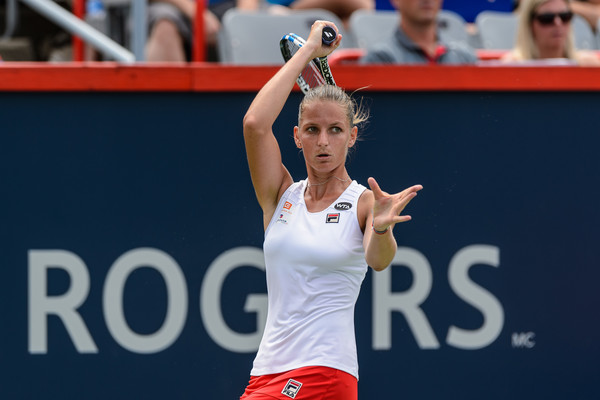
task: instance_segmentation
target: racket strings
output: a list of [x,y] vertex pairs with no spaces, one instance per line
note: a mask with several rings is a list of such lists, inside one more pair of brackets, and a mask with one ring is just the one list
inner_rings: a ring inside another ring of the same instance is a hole
[[302,77],[308,85],[312,88],[326,84],[325,80],[316,66],[311,61],[304,69],[301,74]]

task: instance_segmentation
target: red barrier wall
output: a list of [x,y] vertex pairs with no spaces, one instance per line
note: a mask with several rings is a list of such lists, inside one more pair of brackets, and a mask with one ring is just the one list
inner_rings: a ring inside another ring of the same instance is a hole
[[[194,63],[178,66],[170,64],[147,64],[126,66],[106,62],[100,63],[41,64],[37,63],[0,63],[0,91],[180,91],[203,92],[256,92],[276,71],[278,66],[253,66],[243,67],[206,63]],[[549,66],[539,67],[471,66],[362,66],[340,65],[334,69],[334,76],[338,85],[348,90],[368,87],[370,91],[600,91],[600,69],[594,68]]]

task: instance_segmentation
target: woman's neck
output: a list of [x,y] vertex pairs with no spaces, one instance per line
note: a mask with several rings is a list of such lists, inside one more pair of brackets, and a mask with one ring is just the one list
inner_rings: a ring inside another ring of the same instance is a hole
[[308,176],[307,181],[307,186],[305,195],[305,199],[309,202],[313,201],[317,203],[321,201],[333,201],[350,185],[351,179],[345,169],[344,169],[343,173],[332,174],[327,177]]

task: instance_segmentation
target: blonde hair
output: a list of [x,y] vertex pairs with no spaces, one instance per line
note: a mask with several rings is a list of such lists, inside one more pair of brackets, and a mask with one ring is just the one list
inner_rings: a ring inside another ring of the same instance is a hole
[[351,127],[357,126],[367,122],[369,116],[369,112],[363,105],[362,101],[358,103],[342,89],[334,85],[327,84],[311,89],[304,97],[299,106],[298,121],[299,126],[306,106],[310,103],[317,100],[325,100],[334,102],[340,105],[345,111]]
[[[539,59],[540,55],[533,36],[532,29],[532,25],[536,10],[543,4],[550,0],[521,0],[518,7],[519,17],[519,21],[514,52],[517,59],[524,60],[532,60]],[[574,41],[572,28],[570,28],[565,46],[564,53],[565,58],[574,60],[576,58]],[[563,0],[569,7],[570,11],[570,0]]]

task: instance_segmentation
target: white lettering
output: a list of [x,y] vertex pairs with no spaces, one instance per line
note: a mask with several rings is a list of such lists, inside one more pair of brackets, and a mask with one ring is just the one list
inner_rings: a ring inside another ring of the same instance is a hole
[[257,350],[263,333],[267,312],[267,299],[265,294],[253,294],[248,296],[244,310],[248,312],[257,312],[257,330],[253,333],[246,334],[233,331],[226,323],[221,310],[221,292],[225,279],[229,273],[239,267],[250,266],[265,271],[263,251],[252,247],[239,247],[224,252],[212,262],[207,271],[201,288],[200,303],[201,315],[206,329],[211,338],[224,349],[234,352],[253,352]]
[[[97,348],[80,314],[76,311],[83,303],[89,294],[90,282],[88,271],[83,261],[76,254],[63,250],[28,250],[28,293],[29,301],[28,320],[29,326],[28,332],[29,352],[33,354],[44,354],[48,352],[47,340],[48,336],[47,321],[48,315],[55,315],[62,321],[78,352],[83,353],[98,353]],[[70,286],[64,294],[57,296],[47,296],[47,275],[50,268],[61,269],[68,273],[70,280]]]
[[511,343],[513,348],[526,348],[530,349],[534,347],[536,343],[533,339],[535,338],[535,332],[524,332],[522,333],[513,333],[511,337]]
[[[150,248],[141,248],[127,252],[117,259],[110,269],[105,282],[103,297],[103,310],[107,326],[114,339],[124,348],[137,353],[155,353],[163,350],[170,346],[179,336],[184,326],[187,314],[188,304],[186,280],[178,264],[171,256],[159,250]],[[167,311],[164,323],[157,331],[151,334],[143,335],[132,331],[126,321],[123,309],[123,290],[128,277],[132,272],[141,267],[151,267],[160,273],[166,284],[168,299]]]
[[[432,274],[430,264],[424,255],[416,250],[403,247],[399,247],[391,266],[384,270],[374,274],[373,283],[373,348],[377,350],[389,350],[392,345],[391,340],[392,332],[391,323],[393,310],[403,313],[421,349],[432,349],[439,348],[439,344],[425,314],[420,307],[430,293],[432,285]],[[413,276],[413,283],[410,289],[402,293],[393,293],[391,275],[394,265],[409,267]]]
[[[163,351],[176,341],[184,328],[188,311],[188,292],[185,276],[176,261],[169,255],[158,249],[142,248],[132,250],[119,257],[110,268],[105,281],[102,297],[103,312],[108,330],[117,343],[129,351],[146,354]],[[76,254],[63,250],[30,250],[28,254],[29,286],[28,345],[30,353],[43,354],[48,353],[48,315],[54,315],[60,319],[79,353],[97,353],[98,349],[78,309],[86,300],[90,290],[90,278],[86,265]],[[423,349],[438,349],[440,345],[426,315],[421,307],[430,294],[432,287],[432,269],[426,257],[415,249],[400,247],[390,267],[381,272],[373,274],[373,350],[389,350],[392,346],[392,320],[394,312],[402,313],[414,336],[418,346]],[[220,254],[208,267],[200,289],[200,313],[205,329],[214,342],[226,350],[240,353],[255,352],[258,348],[266,320],[268,304],[266,293],[248,294],[243,311],[256,315],[256,330],[249,333],[237,332],[227,325],[221,304],[221,298],[227,276],[238,268],[249,266],[265,272],[263,250],[252,247],[238,247]],[[449,284],[456,295],[482,313],[484,322],[479,329],[467,330],[453,325],[449,327],[446,339],[448,345],[462,349],[478,349],[489,345],[496,340],[503,328],[504,316],[502,305],[489,291],[471,281],[468,274],[470,268],[479,263],[499,267],[499,248],[488,245],[472,245],[459,250],[452,259],[448,269]],[[123,298],[127,279],[136,269],[148,267],[158,271],[166,284],[167,296],[167,313],[161,327],[152,334],[138,334],[131,329],[124,315]],[[70,287],[61,295],[48,295],[48,273],[51,268],[64,270],[70,277]],[[392,274],[397,266],[405,266],[411,271],[413,278],[411,288],[402,292],[392,292]],[[512,346],[532,348],[535,344],[533,333],[512,335]]]
[[470,280],[468,272],[471,267],[477,264],[486,264],[495,267],[499,267],[499,250],[496,246],[484,245],[473,245],[464,248],[457,252],[450,262],[448,279],[451,287],[457,296],[480,311],[484,318],[484,324],[477,330],[465,330],[452,325],[449,329],[446,342],[454,347],[464,349],[477,349],[488,346],[497,338],[502,329],[504,321],[504,313],[501,303],[488,291]]

